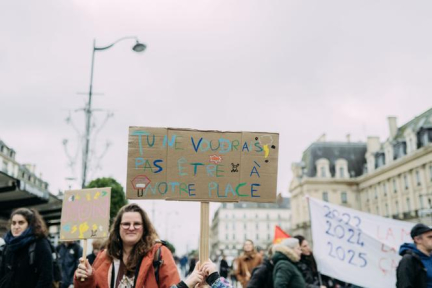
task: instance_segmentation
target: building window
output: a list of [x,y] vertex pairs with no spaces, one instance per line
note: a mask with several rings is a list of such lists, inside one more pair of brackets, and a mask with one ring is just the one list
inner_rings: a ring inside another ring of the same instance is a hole
[[377,204],[376,209],[377,216],[378,215],[380,215],[379,207]]
[[408,183],[407,174],[404,174],[404,181],[405,189],[408,189],[409,185],[408,187]]
[[430,172],[429,170],[430,174],[430,179],[432,182],[432,165],[430,165],[429,168]]
[[396,179],[393,179],[393,189],[394,193],[397,193],[397,184]]
[[235,223],[232,223],[232,227],[234,231],[235,228]]
[[236,233],[232,234],[232,239],[235,240],[235,234]]
[[424,205],[423,200],[424,202],[423,195],[420,195],[419,200],[420,209],[424,209]]
[[259,238],[259,234],[257,232],[255,240],[256,239],[258,242]]
[[8,162],[7,161],[3,161],[3,165],[2,170],[4,173],[8,174]]
[[248,224],[244,223],[244,229],[247,229],[247,225]]
[[347,192],[342,192],[341,195],[341,200],[342,204],[347,204]]
[[375,192],[375,199],[379,198],[378,197],[378,190],[376,185],[374,190]]
[[230,235],[226,234],[226,240],[229,240],[229,236]]
[[398,215],[399,213],[398,201],[396,199],[395,204],[395,214]]
[[246,214],[243,214],[243,218],[246,219]]
[[389,208],[387,203],[385,203],[385,214],[386,212],[385,216],[388,217],[389,215]]
[[226,230],[230,229],[229,228],[229,224],[227,222],[226,224]]
[[326,177],[326,172],[325,167],[320,167],[320,176],[324,178]]
[[416,170],[416,178],[417,186],[421,186],[421,183],[419,170]]
[[267,234],[267,240],[271,240],[271,235],[269,234]]
[[386,183],[383,183],[382,187],[383,187],[384,196],[387,196],[387,187]]
[[344,167],[340,167],[339,170],[340,178],[345,178],[345,171]]
[[323,201],[324,201],[328,202],[329,201],[328,196],[328,192],[323,192],[322,197],[323,197]]
[[269,231],[270,227],[270,223],[267,223],[267,228]]
[[247,236],[247,234],[244,234],[244,240],[248,239]]
[[269,214],[267,212],[266,219],[269,220]]
[[410,199],[408,196],[406,200],[407,208],[407,212],[410,212],[411,210]]
[[259,229],[259,225],[260,224],[256,223],[256,227],[257,231]]

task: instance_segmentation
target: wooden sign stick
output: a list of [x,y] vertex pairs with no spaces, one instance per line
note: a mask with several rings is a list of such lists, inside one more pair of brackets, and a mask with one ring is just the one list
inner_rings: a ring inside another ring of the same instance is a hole
[[[84,241],[83,246],[83,256],[82,256],[84,265],[86,265],[86,261],[87,249],[87,239],[82,240]],[[85,279],[86,278],[81,278],[81,281],[84,281]]]
[[201,223],[200,228],[200,241],[199,256],[199,260],[201,265],[209,259],[209,202],[201,202],[201,213],[200,218],[201,216],[200,223]]

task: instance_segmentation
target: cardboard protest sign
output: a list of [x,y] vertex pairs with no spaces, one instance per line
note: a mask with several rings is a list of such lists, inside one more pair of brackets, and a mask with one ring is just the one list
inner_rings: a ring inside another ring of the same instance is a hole
[[61,241],[68,240],[72,240],[104,238],[108,236],[109,230],[110,205],[111,193],[111,187],[106,188],[100,188],[77,190],[66,191],[64,195],[62,209],[60,239]]
[[321,201],[314,198],[309,198],[309,206],[312,226],[313,250],[319,271],[323,274],[363,287],[379,288],[384,287],[395,287],[396,281],[396,269],[401,258],[398,254],[400,245],[404,243],[413,243],[409,233],[415,223],[405,222],[382,217],[366,213]]
[[206,131],[168,128],[130,127],[127,172],[127,199],[156,199],[223,202],[229,201],[276,202],[279,134],[275,133]]

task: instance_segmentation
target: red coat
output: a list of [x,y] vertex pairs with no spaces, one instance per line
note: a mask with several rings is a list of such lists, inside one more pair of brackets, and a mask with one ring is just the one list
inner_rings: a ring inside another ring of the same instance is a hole
[[[164,288],[168,288],[179,283],[180,279],[177,268],[172,255],[168,248],[164,246],[161,247],[161,258],[163,262],[159,269],[159,286],[157,286],[153,264],[154,255],[161,244],[157,242],[142,260],[136,285],[137,288],[151,288],[155,287]],[[106,255],[106,250],[99,253],[92,267],[93,269],[93,273],[86,281],[81,281],[75,277],[74,280],[74,288],[110,288],[112,266],[112,260]]]

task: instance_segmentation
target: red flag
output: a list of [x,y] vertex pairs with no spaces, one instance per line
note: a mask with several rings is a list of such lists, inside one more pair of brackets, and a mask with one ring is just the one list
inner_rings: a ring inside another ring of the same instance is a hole
[[290,238],[291,236],[285,232],[278,226],[276,224],[275,228],[275,232],[274,237],[273,244],[277,244],[281,242],[283,239]]

